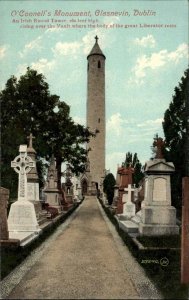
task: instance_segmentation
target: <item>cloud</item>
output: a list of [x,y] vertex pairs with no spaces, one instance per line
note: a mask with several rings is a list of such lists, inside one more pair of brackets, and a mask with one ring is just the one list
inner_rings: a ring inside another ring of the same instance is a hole
[[142,39],[137,38],[134,40],[134,44],[144,47],[148,47],[153,48],[155,47],[156,42],[153,36],[152,35],[148,35],[145,37],[140,38]]
[[114,174],[114,176],[116,176],[117,170],[118,165],[121,166],[121,164],[125,159],[126,152],[110,152],[112,153],[107,153],[106,158],[106,164],[107,168],[110,168],[110,172]]
[[112,16],[111,18],[109,17],[104,17],[103,22],[104,24],[109,26],[109,28],[111,24],[112,25],[116,23],[119,23],[120,22],[120,18],[117,16]]
[[49,62],[46,58],[42,58],[40,59],[36,62],[33,62],[31,65],[31,67],[39,72],[44,73],[51,71],[54,68],[55,64],[55,60],[50,60]]
[[109,39],[108,37],[109,35],[106,30],[96,28],[96,29],[90,31],[82,38],[83,46],[83,52],[86,56],[87,55],[90,53],[92,46],[94,43],[95,42],[94,37],[97,35],[99,38],[100,47],[102,50],[106,48],[107,47],[111,46],[112,41],[113,43],[113,38]]
[[74,116],[73,119],[75,123],[83,125],[86,125],[86,118],[83,117],[82,119],[82,117]]
[[29,65],[25,63],[23,64],[18,65],[17,69],[17,73],[16,76],[18,77],[26,73],[27,67],[30,66],[31,68],[36,70],[41,73],[46,73],[50,71],[54,68],[55,64],[55,62],[54,60],[48,61],[47,59],[43,58],[42,58],[35,62],[33,62]]
[[[123,119],[120,114],[121,113],[116,113],[109,118],[106,125],[106,128],[108,140],[108,148],[113,150],[114,151],[121,147],[128,147],[128,145],[135,144],[139,142],[140,141],[147,141],[151,140],[154,134],[158,133],[162,134],[162,123],[163,119],[161,118],[146,120],[139,122],[135,119],[127,120],[129,119]],[[112,138],[114,141],[114,143],[112,143]]]
[[178,64],[180,60],[184,58],[188,58],[188,45],[183,43],[184,44],[179,45],[175,51],[170,52],[166,49],[160,51],[155,53],[153,53],[149,56],[145,55],[140,56],[142,57],[137,58],[136,64],[133,68],[132,71],[132,75],[129,80],[130,85],[131,84],[136,84],[140,85],[144,83],[144,79],[146,75],[149,70],[154,70],[159,69],[164,66],[171,63],[176,65],[177,64]]
[[162,118],[158,118],[154,120],[147,120],[141,123],[137,124],[138,127],[144,127],[142,128],[147,127],[153,127],[151,126],[155,127],[154,126],[156,127],[162,124],[163,120]]
[[47,33],[52,33],[59,32],[57,33],[67,30],[65,29],[60,28],[56,27],[54,28],[49,28],[44,32]]
[[112,115],[107,122],[107,123],[106,127],[107,131],[111,132],[111,133],[116,135],[119,136],[122,134],[123,126],[126,124],[128,124],[128,121],[123,119],[124,118],[122,118],[120,113],[115,113],[117,114]]
[[26,73],[28,65],[25,63],[23,64],[19,64],[17,67],[16,77],[18,77]]
[[168,58],[169,60],[174,62],[176,63],[180,62],[178,61],[185,57],[189,57],[188,51],[189,49],[187,44],[183,43],[184,44],[179,45],[177,49],[176,50],[176,51],[171,52],[168,54]]
[[30,42],[25,45],[23,51],[19,52],[20,57],[22,58],[29,52],[33,50],[38,51],[39,51],[43,48],[42,43],[42,36],[37,37],[35,40],[34,40]]
[[4,45],[0,47],[0,59],[4,58],[6,54],[8,47],[7,45]]
[[54,48],[52,50],[54,54],[54,56],[64,55],[65,56],[76,54],[77,54],[80,49],[82,45],[81,43],[74,41],[76,42],[67,43],[69,42],[58,42],[56,43]]

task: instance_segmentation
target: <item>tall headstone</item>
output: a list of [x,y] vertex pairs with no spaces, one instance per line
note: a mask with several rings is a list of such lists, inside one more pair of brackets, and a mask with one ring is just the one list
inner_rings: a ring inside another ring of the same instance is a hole
[[122,218],[126,219],[130,219],[135,216],[136,210],[134,202],[133,204],[134,199],[134,195],[135,189],[130,183],[127,188],[124,189],[125,193],[126,192],[123,196],[122,202],[124,203],[123,206],[123,211]]
[[162,158],[162,150],[160,149],[163,145],[163,142],[161,138],[157,138],[159,139],[153,145],[157,147],[156,152],[157,150],[155,159],[148,161],[145,166],[145,192],[144,201],[142,202],[141,217],[141,221],[139,225],[139,233],[143,235],[164,235],[179,234],[179,228],[176,224],[176,210],[171,204],[171,193],[170,176],[175,170],[173,163],[164,161],[166,160]]
[[27,155],[35,162],[35,166],[27,173],[27,196],[28,200],[32,202],[33,203],[35,208],[36,214],[38,221],[40,218],[40,214],[42,211],[41,205],[39,197],[39,179],[36,166],[36,152],[34,148],[33,149],[33,145],[32,141],[35,137],[30,133],[31,134],[27,137],[29,141],[29,145],[27,149]]
[[15,171],[19,174],[18,187],[18,200],[12,204],[10,210],[8,218],[8,224],[9,234],[11,238],[17,238],[21,240],[29,238],[28,239],[36,233],[39,233],[40,229],[37,220],[34,205],[28,200],[27,187],[27,173],[35,166],[35,162],[27,155],[27,145],[20,145],[19,151],[20,153],[11,163],[11,167],[13,167]]
[[48,167],[48,171],[46,187],[44,190],[44,192],[46,196],[46,202],[51,206],[57,208],[59,213],[62,211],[62,207],[61,202],[60,195],[58,187],[58,181],[56,165],[54,155],[52,155],[49,168]]
[[8,240],[9,238],[8,226],[7,219],[7,207],[9,196],[9,190],[2,187],[0,187],[0,240]]

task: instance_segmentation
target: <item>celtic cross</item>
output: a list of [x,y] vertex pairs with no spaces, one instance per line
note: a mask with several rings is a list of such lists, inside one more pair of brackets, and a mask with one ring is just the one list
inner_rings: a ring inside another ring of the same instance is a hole
[[19,174],[18,191],[18,200],[24,201],[27,200],[27,178],[26,174],[33,168],[35,167],[35,162],[28,156],[27,155],[27,145],[20,145],[19,151],[20,153],[11,163],[11,167]]

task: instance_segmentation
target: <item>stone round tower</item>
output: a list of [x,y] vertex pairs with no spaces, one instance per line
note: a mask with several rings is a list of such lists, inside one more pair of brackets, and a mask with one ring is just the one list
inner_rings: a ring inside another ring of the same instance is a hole
[[96,41],[91,51],[87,57],[88,62],[87,79],[88,80],[87,85],[87,125],[90,129],[92,131],[96,133],[96,137],[92,138],[91,139],[88,145],[90,149],[88,156],[89,163],[90,167],[90,173],[89,192],[95,193],[97,186],[99,189],[99,185],[104,175],[105,169],[105,61],[106,57],[101,50],[98,43],[98,38],[99,37],[95,36]]

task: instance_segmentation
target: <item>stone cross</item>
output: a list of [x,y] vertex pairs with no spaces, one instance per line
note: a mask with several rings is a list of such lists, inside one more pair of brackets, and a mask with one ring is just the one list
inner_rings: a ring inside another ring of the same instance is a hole
[[162,159],[163,157],[163,155],[162,150],[165,144],[165,143],[161,137],[159,137],[155,139],[153,145],[155,147],[157,147],[156,154],[155,158],[158,159]]
[[27,155],[27,145],[20,145],[19,151],[20,153],[11,163],[11,167],[19,174],[18,191],[18,200],[23,201],[27,200],[27,178],[26,174],[33,168],[35,167],[35,162],[28,156]]
[[133,186],[130,184],[128,184],[128,188],[124,188],[124,192],[125,190],[128,194],[128,198],[127,196],[128,201],[126,202],[131,202],[132,198],[132,192],[136,191],[134,190],[136,189],[131,187]]
[[96,43],[98,43],[98,39],[99,39],[97,35],[95,37]]
[[35,138],[32,134],[31,132],[30,134],[27,138],[29,141],[29,148],[32,148],[33,147],[32,142],[34,138],[35,140]]

